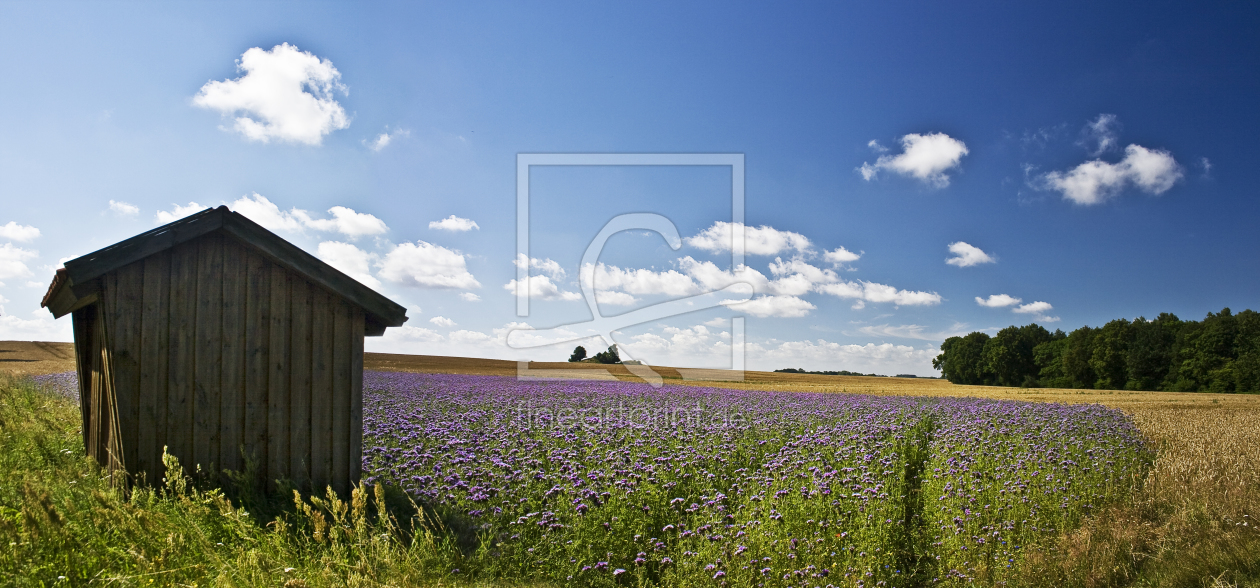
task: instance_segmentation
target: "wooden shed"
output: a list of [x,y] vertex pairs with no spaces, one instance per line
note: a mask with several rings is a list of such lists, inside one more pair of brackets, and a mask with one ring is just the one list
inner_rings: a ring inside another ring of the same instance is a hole
[[164,445],[190,472],[197,464],[205,471],[244,470],[243,454],[257,461],[259,482],[287,478],[304,489],[331,487],[344,494],[360,476],[362,449],[362,380],[364,336],[378,336],[407,320],[404,308],[239,214],[222,207],[198,213],[65,263],[56,275],[42,304],[56,317],[72,314],[86,452],[109,470],[156,482],[164,475],[161,459]]

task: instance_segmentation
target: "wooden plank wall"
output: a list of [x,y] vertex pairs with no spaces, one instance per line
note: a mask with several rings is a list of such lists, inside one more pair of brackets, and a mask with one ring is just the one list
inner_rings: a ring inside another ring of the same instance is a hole
[[161,457],[164,444],[190,473],[199,465],[204,472],[244,469],[246,457],[256,463],[260,484],[287,478],[303,489],[321,491],[326,484],[345,495],[361,473],[362,385],[364,310],[280,267],[229,236],[212,233],[104,275],[101,303],[75,313],[76,344],[105,346],[79,368],[84,387],[85,440],[91,454],[103,463],[113,443],[107,428],[109,391],[92,375],[111,372],[116,400],[119,456],[129,472],[157,484],[164,473]]

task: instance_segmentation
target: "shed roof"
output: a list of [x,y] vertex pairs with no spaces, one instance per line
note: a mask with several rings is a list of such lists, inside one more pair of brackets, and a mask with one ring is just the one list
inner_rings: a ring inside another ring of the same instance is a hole
[[399,327],[407,320],[405,308],[227,207],[220,206],[181,219],[64,263],[64,270],[60,268],[40,306],[49,308],[57,317],[92,302],[99,287],[93,281],[105,274],[129,264],[217,230],[222,230],[255,249],[274,262],[294,271],[364,309],[367,319],[377,327],[368,329],[368,334],[381,335],[385,327]]

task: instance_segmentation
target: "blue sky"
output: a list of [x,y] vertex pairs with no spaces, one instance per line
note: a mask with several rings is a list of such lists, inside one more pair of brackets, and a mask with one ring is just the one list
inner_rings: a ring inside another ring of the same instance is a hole
[[[504,333],[525,325],[580,338],[591,313],[578,297],[581,253],[606,221],[623,212],[654,212],[671,218],[685,243],[675,252],[657,235],[624,232],[610,240],[594,273],[606,316],[743,280],[758,284],[753,303],[712,308],[626,329],[616,337],[629,354],[655,364],[729,367],[731,316],[745,316],[748,366],[934,374],[929,364],[944,336],[1035,321],[1062,330],[1168,311],[1194,320],[1214,311],[1260,307],[1258,122],[1260,51],[1253,5],[1090,3],[1040,7],[997,3],[944,6],[904,3],[738,7],[727,3],[673,4],[0,3],[0,75],[0,339],[69,340],[69,319],[54,322],[37,304],[59,263],[154,227],[190,204],[234,207],[410,308],[407,326],[368,342],[368,350],[560,360],[574,344],[534,349],[508,348]],[[646,153],[743,153],[745,174],[751,274],[730,275],[730,254],[714,244],[729,216],[730,174],[723,168],[543,168],[532,174],[531,315],[519,318],[509,284],[515,277],[517,153]]]

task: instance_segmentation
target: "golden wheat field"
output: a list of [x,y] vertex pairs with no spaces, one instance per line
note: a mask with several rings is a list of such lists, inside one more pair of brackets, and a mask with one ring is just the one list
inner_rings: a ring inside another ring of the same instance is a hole
[[[963,396],[1043,402],[1096,403],[1126,411],[1159,450],[1158,459],[1134,501],[1116,506],[1087,521],[1082,527],[1061,537],[1056,546],[1027,559],[1027,575],[1050,585],[1102,586],[1140,584],[1172,586],[1247,586],[1260,574],[1260,395],[1012,388],[954,385],[939,379],[832,376],[746,371],[741,381],[704,381],[705,372],[652,366],[667,384],[784,391],[929,396]],[[366,353],[365,370],[514,376],[523,367],[533,376],[639,380],[640,368],[619,365],[519,362],[468,358]],[[17,374],[55,373],[75,369],[71,344],[58,343],[0,342],[0,369]],[[730,375],[715,371],[707,375]]]

